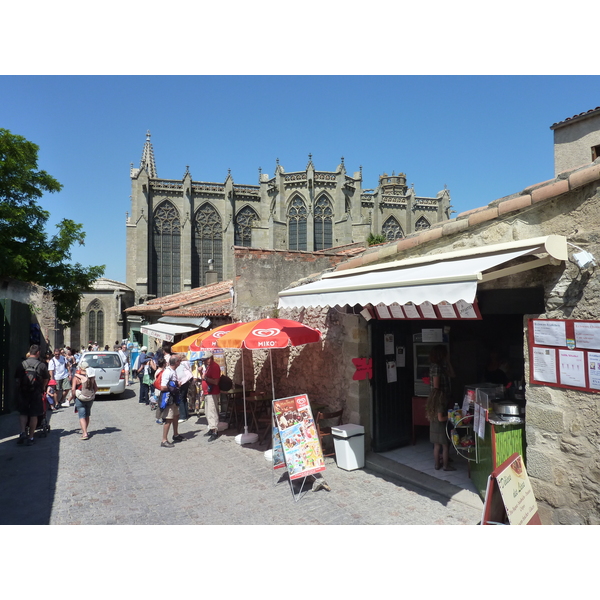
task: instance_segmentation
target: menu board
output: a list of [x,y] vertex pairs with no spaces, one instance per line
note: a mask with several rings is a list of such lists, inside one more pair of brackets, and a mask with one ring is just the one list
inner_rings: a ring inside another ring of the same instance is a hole
[[600,349],[600,322],[575,322],[574,327],[575,345],[579,348]]
[[501,523],[507,521],[511,525],[528,525],[541,524],[536,500],[527,473],[523,459],[520,454],[515,453],[493,471],[488,480],[483,510],[482,524]]
[[388,308],[391,314],[394,319],[404,319],[405,316],[401,306],[397,303],[391,303]]
[[596,392],[600,391],[600,322],[587,320],[530,319],[528,324],[530,357],[530,383]]
[[422,314],[424,319],[437,319],[437,315],[431,302],[426,301],[419,305],[420,310]]
[[391,316],[388,306],[382,303],[378,303],[375,308],[377,312],[378,318],[383,319],[388,319],[392,318],[392,314]]
[[307,395],[303,394],[273,401],[273,412],[281,441],[281,445],[290,480],[306,477],[315,473],[325,470],[324,460],[320,443]]
[[592,352],[587,353],[587,359],[588,379],[590,388],[597,390],[600,390],[600,353]]

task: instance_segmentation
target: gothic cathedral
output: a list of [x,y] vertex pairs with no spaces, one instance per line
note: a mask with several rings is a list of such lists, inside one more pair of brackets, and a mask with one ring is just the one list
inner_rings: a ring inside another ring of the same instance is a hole
[[346,173],[343,159],[335,171],[316,171],[310,155],[306,169],[287,173],[277,160],[274,177],[259,172],[259,185],[235,184],[230,173],[224,183],[193,181],[188,167],[182,180],[158,178],[151,139],[148,131],[139,168],[131,168],[131,213],[127,215],[127,285],[135,291],[136,303],[205,285],[207,270],[216,271],[218,280],[233,278],[233,245],[310,252],[319,252],[348,244],[365,242],[369,234],[382,234],[389,242],[450,218],[450,192],[444,188],[435,198],[416,196],[414,189],[407,186],[405,174],[381,175],[376,189],[362,189],[362,169],[351,176]]

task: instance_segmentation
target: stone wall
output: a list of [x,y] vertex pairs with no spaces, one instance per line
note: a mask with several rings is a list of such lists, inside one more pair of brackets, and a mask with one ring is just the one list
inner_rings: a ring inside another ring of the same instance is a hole
[[554,151],[555,175],[593,161],[591,148],[600,145],[600,112],[592,116],[566,123],[554,129]]
[[343,254],[320,254],[283,250],[269,250],[235,247],[235,284],[234,321],[248,321],[277,315],[278,293],[292,283],[296,281],[330,268],[346,259]]

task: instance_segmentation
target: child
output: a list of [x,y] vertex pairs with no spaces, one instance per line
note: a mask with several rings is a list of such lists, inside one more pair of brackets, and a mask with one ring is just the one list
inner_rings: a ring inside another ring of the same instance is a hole
[[54,411],[59,409],[55,401],[56,395],[56,380],[51,380],[48,385],[46,393],[46,400],[49,410]]

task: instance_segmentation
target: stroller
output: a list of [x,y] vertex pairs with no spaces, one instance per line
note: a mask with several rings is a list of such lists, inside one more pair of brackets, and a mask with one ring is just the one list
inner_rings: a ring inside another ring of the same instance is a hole
[[[48,404],[46,394],[44,394],[42,399],[43,403],[43,411],[42,415],[39,415],[36,427],[36,431],[41,431],[41,437],[45,438],[50,430],[49,420],[48,415]],[[27,430],[29,431],[29,422],[28,423]],[[30,431],[29,434],[31,435]]]

